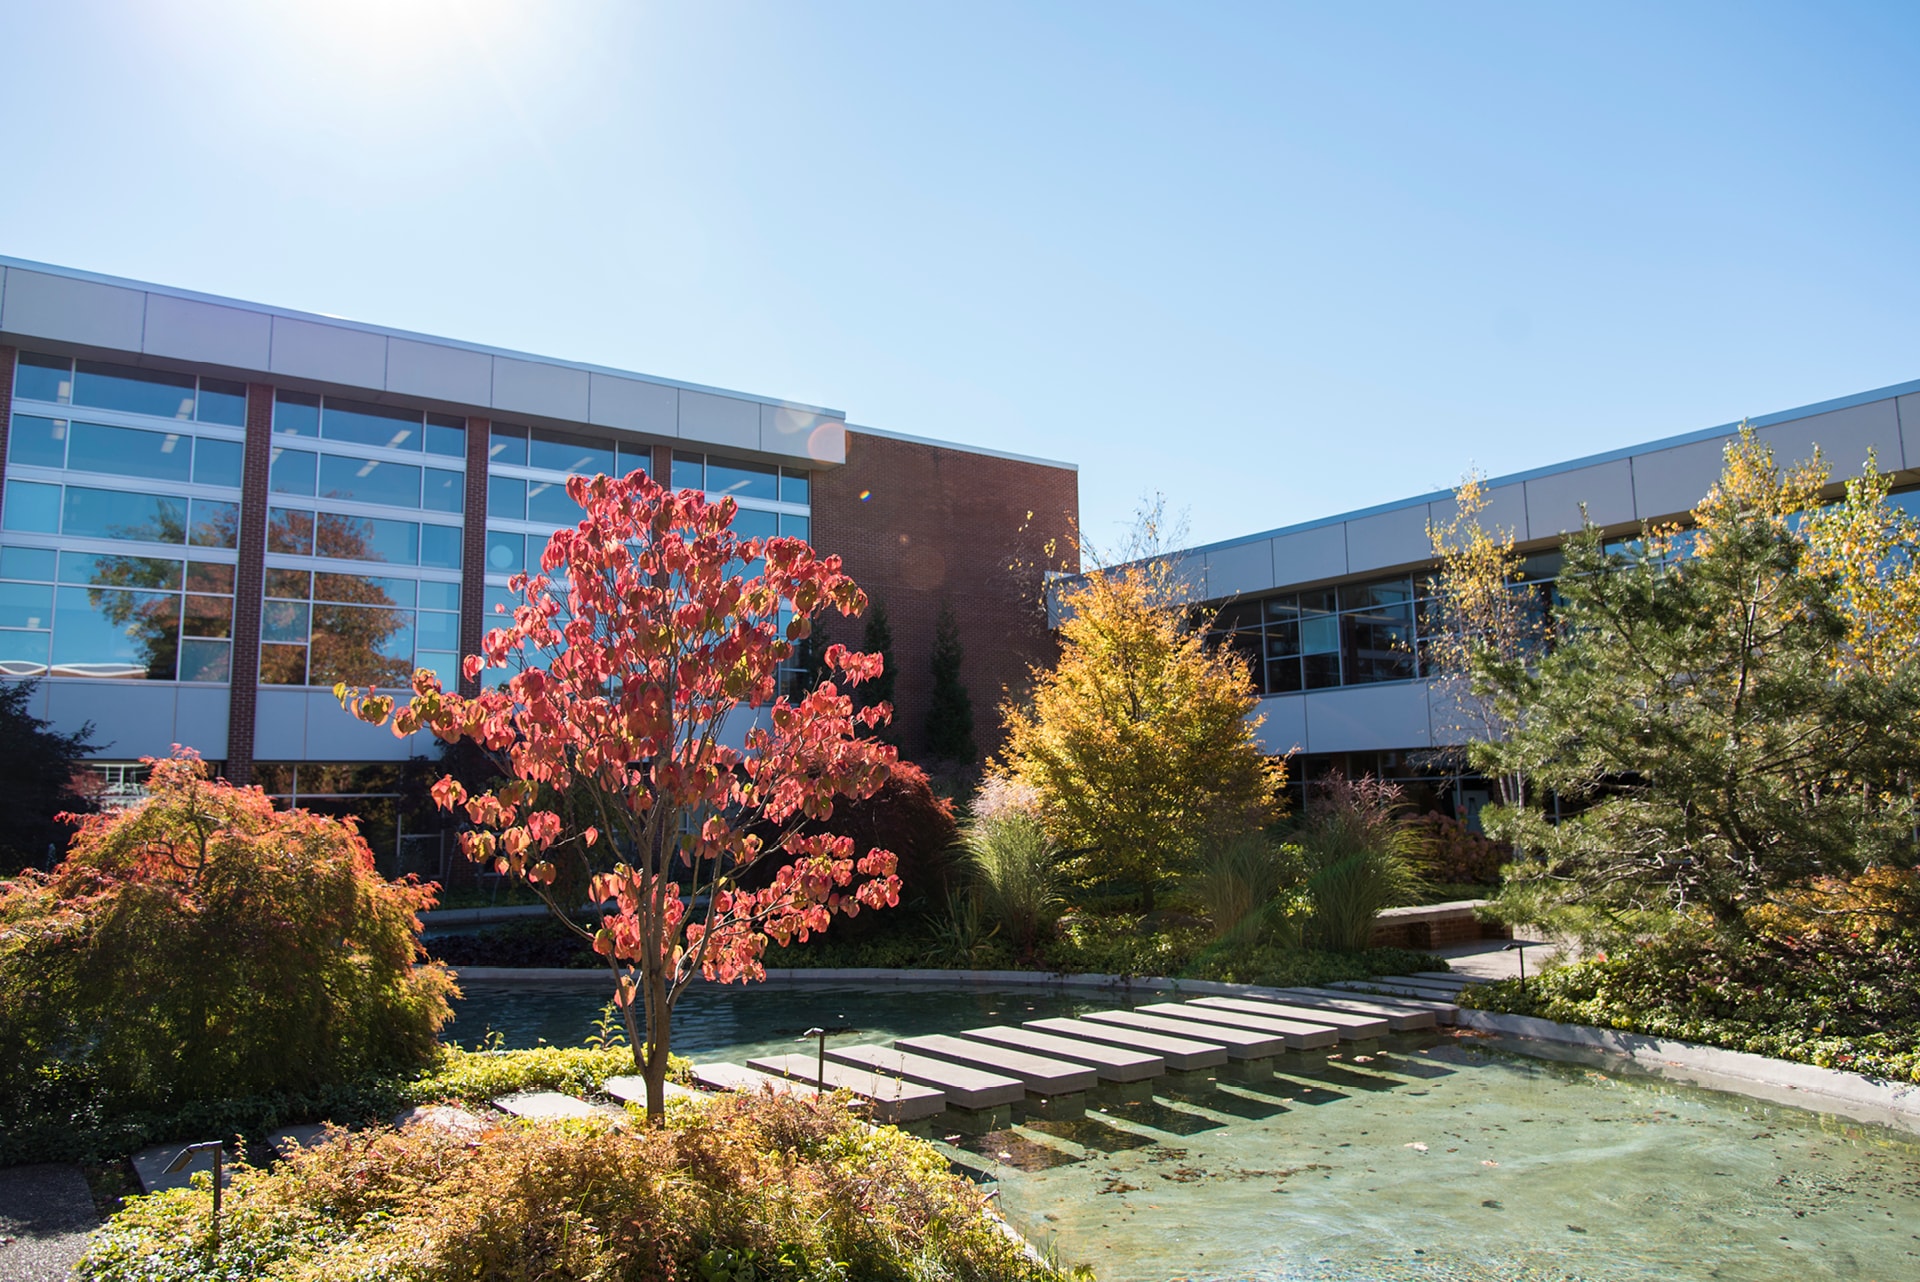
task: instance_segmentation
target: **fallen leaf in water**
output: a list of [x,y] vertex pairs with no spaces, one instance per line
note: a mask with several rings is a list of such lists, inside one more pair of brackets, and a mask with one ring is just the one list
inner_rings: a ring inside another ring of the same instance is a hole
[[1488,1167],[1496,1167],[1500,1164],[1496,1161],[1490,1160],[1482,1160],[1481,1165]]
[[1412,1142],[1402,1146],[1424,1153],[1428,1151],[1428,1145],[1422,1142]]

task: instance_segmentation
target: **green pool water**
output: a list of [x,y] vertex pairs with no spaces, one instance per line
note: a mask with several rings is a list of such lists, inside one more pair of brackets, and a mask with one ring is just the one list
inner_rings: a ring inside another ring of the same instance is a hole
[[[1007,1218],[1064,1262],[1092,1264],[1101,1279],[1304,1279],[1347,1282],[1663,1279],[1806,1282],[1825,1278],[1920,1282],[1920,1138],[1891,1129],[1680,1084],[1591,1055],[1545,1060],[1509,1044],[1450,1034],[1400,1036],[1259,1081],[1161,1079],[1149,1100],[1093,1095],[1084,1118],[1026,1117],[986,1136],[935,1131],[952,1156],[994,1180]],[[789,1048],[808,1026],[842,1028],[845,1041],[869,1041],[1123,1004],[1099,994],[1043,990],[795,988],[698,990],[681,1009],[682,1047],[698,1057],[733,1059]],[[598,991],[482,990],[462,1003],[461,1037],[490,1022],[517,1044],[578,1042],[600,1006]]]

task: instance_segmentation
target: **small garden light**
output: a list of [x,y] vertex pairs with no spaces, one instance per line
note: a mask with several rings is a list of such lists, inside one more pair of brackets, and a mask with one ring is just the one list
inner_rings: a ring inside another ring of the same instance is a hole
[[815,1026],[802,1034],[800,1040],[810,1037],[816,1038],[818,1048],[816,1082],[817,1089],[824,1091],[824,1045],[828,1030]]
[[1540,946],[1541,941],[1516,940],[1506,944],[1502,951],[1516,951],[1519,955],[1519,985],[1523,994],[1525,989],[1525,969],[1524,956],[1526,948],[1532,946]]
[[175,1174],[184,1171],[200,1154],[211,1151],[213,1157],[212,1230],[212,1249],[217,1252],[220,1246],[220,1219],[223,1166],[223,1145],[221,1141],[205,1141],[189,1145],[166,1167],[166,1173]]

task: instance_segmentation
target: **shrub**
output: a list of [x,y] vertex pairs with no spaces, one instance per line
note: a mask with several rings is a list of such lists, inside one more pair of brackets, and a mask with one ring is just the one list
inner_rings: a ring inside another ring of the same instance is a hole
[[1437,811],[1430,811],[1419,819],[1418,827],[1424,846],[1421,860],[1422,872],[1433,882],[1452,885],[1493,886],[1500,881],[1501,868],[1512,858],[1512,849],[1507,843],[1494,841],[1472,830],[1457,819]]
[[984,1193],[950,1172],[933,1146],[889,1128],[868,1129],[840,1098],[722,1097],[697,1108],[675,1108],[665,1127],[612,1129],[599,1122],[501,1127],[476,1146],[428,1127],[346,1136],[301,1151],[269,1172],[240,1168],[227,1193],[221,1250],[210,1250],[208,1198],[194,1189],[136,1199],[95,1236],[79,1273],[98,1282],[167,1282],[214,1275],[328,1279],[401,1276],[426,1282],[473,1278],[714,1279],[912,1278],[974,1280],[1053,1278],[1055,1270],[1027,1256],[993,1219]]
[[86,817],[66,860],[50,874],[27,873],[0,886],[0,1115],[106,1098],[119,1110],[168,1110],[203,1101],[284,1092],[312,1092],[371,1073],[410,1069],[433,1059],[438,1029],[450,1018],[451,976],[438,964],[420,964],[418,911],[432,904],[431,888],[382,880],[351,822],[273,808],[261,792],[209,781],[204,763],[185,755],[153,763],[149,799],[122,813]]
[[17,869],[51,866],[50,852],[66,846],[73,832],[72,815],[96,808],[84,791],[97,791],[98,777],[89,774],[84,759],[101,745],[90,742],[93,726],[87,722],[77,733],[63,734],[28,711],[38,683],[11,679],[0,683],[0,877]]
[[1397,786],[1368,776],[1353,781],[1337,775],[1313,786],[1297,836],[1307,864],[1307,889],[1311,904],[1310,928],[1320,945],[1337,950],[1358,951],[1368,946],[1372,922],[1380,909],[1414,901],[1422,884],[1416,868],[1421,854],[1420,836],[1414,825],[1400,813],[1402,793]]
[[1064,904],[1062,875],[1057,851],[1039,820],[1021,812],[1008,812],[995,819],[975,819],[966,827],[961,844],[967,876],[967,891],[978,908],[981,919],[990,927],[997,928],[1022,956],[1030,954],[1045,935],[1050,934]]
[[1283,892],[1299,887],[1303,879],[1302,855],[1298,847],[1283,845],[1256,831],[1211,844],[1203,852],[1201,869],[1194,883],[1194,892],[1211,919],[1218,938],[1247,943],[1289,921],[1290,902],[1278,902]]
[[[951,802],[935,794],[926,771],[910,762],[896,761],[889,766],[886,780],[870,798],[835,797],[830,819],[802,824],[801,833],[825,833],[852,838],[856,860],[877,848],[895,853],[902,903],[923,912],[938,908],[950,891],[955,873],[951,851],[959,832]],[[866,913],[836,922],[834,932],[846,937],[861,937],[886,927],[883,913]],[[747,883],[757,885],[773,880],[774,867],[757,867]]]

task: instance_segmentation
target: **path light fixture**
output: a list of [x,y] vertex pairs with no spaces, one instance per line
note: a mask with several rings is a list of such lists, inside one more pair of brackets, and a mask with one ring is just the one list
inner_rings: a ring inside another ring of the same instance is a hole
[[220,1216],[222,1193],[223,1159],[223,1141],[205,1141],[188,1145],[165,1169],[167,1174],[177,1174],[187,1169],[201,1153],[212,1152],[213,1165],[212,1224],[211,1241],[213,1251],[218,1252],[221,1240]]
[[1535,941],[1517,940],[1506,944],[1502,951],[1516,951],[1519,955],[1519,982],[1520,990],[1524,995],[1526,978],[1524,956],[1526,947],[1543,946],[1542,941]]
[[817,1058],[816,1088],[824,1093],[824,1045],[828,1030],[818,1026],[808,1029],[798,1040],[804,1040],[809,1037],[816,1038],[818,1047]]

